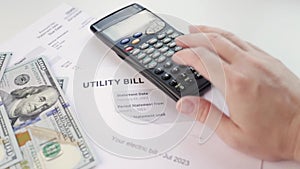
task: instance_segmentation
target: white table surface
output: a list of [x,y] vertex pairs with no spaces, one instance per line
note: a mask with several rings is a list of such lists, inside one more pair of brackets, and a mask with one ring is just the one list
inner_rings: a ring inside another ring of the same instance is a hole
[[[133,1],[127,0],[50,0],[43,1],[37,0],[0,0],[0,27],[0,44],[11,38],[17,33],[31,24],[57,6],[63,2],[79,8],[94,17],[99,18],[125,5],[135,2],[139,3],[153,11],[158,13],[176,16],[190,23],[197,24],[204,24],[224,28],[253,43],[284,62],[294,73],[300,76],[300,52],[299,48],[300,40],[300,1],[296,0],[290,0],[286,1],[278,0],[220,0],[186,0],[182,1],[142,0]],[[273,163],[267,162],[263,162],[263,168],[285,168],[295,166],[295,164],[288,162]]]

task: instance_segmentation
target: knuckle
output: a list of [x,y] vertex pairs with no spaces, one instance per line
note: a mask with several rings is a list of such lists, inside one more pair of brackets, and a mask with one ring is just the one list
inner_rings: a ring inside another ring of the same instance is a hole
[[258,71],[265,74],[269,75],[273,75],[272,71],[272,67],[280,67],[281,63],[282,65],[281,61],[277,60],[270,61],[265,59],[261,59],[254,57],[250,57],[248,60],[251,66],[257,70]]
[[202,56],[207,55],[207,49],[203,47],[198,47],[194,49],[192,49],[193,55],[194,53],[193,57],[196,57],[192,60],[194,61],[196,61],[192,63],[195,64],[196,64],[197,61],[201,60]]
[[283,65],[284,63],[280,60],[277,58],[273,58],[275,63],[279,65]]
[[255,69],[258,72],[265,73],[269,73],[269,70],[268,70],[270,66],[267,60],[255,57],[251,56],[253,57],[249,57],[248,56],[247,61],[251,67]]
[[229,84],[233,90],[237,92],[242,92],[246,90],[244,89],[248,86],[249,82],[249,79],[245,76],[241,74],[235,74],[233,75],[228,78]]
[[220,34],[216,33],[211,33],[207,35],[207,38],[211,41],[215,41],[221,39],[222,37]]
[[196,48],[195,51],[197,54],[202,54],[208,51],[207,50],[205,47],[200,46]]
[[229,81],[230,79],[230,84],[234,84],[243,85],[247,83],[247,78],[241,74],[236,74],[232,76],[230,76]]
[[248,56],[248,62],[252,65],[256,67],[260,67],[261,65],[261,61],[254,56],[250,56],[249,58]]
[[234,37],[235,35],[233,33],[229,32],[225,32],[221,34],[225,37],[231,38],[229,37]]

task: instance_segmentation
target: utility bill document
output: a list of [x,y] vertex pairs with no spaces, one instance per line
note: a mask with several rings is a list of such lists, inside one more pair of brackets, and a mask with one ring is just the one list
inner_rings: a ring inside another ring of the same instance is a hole
[[96,20],[79,9],[63,4],[18,34],[8,42],[0,45],[0,51],[10,51],[14,54],[10,61],[9,66],[17,65],[31,58],[42,56],[47,60],[56,78],[65,80],[59,80],[60,86],[62,86],[65,94],[76,114],[83,129],[90,140],[92,148],[98,156],[99,162],[95,168],[146,168],[175,168],[196,169],[200,168],[219,169],[261,169],[261,161],[238,152],[225,145],[215,134],[204,144],[199,144],[199,135],[202,125],[196,122],[192,118],[179,114],[175,108],[175,102],[165,95],[145,78],[139,74],[125,63],[115,54],[111,51],[90,32],[89,26]]

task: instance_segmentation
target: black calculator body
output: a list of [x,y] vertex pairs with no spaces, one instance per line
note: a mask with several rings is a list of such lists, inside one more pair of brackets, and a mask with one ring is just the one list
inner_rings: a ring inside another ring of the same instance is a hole
[[90,28],[96,36],[112,49],[115,53],[127,62],[169,96],[176,101],[183,96],[190,95],[203,95],[211,86],[210,82],[203,77],[191,67],[177,64],[173,62],[171,58],[174,53],[182,49],[181,47],[176,45],[175,38],[182,34],[162,19],[147,9],[138,4],[134,3],[119,10],[107,16],[92,24]]

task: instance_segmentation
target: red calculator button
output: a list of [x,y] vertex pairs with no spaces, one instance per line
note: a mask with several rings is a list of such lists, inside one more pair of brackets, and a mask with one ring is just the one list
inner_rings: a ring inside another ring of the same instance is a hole
[[128,52],[134,49],[133,48],[132,46],[129,46],[125,48],[125,51]]

